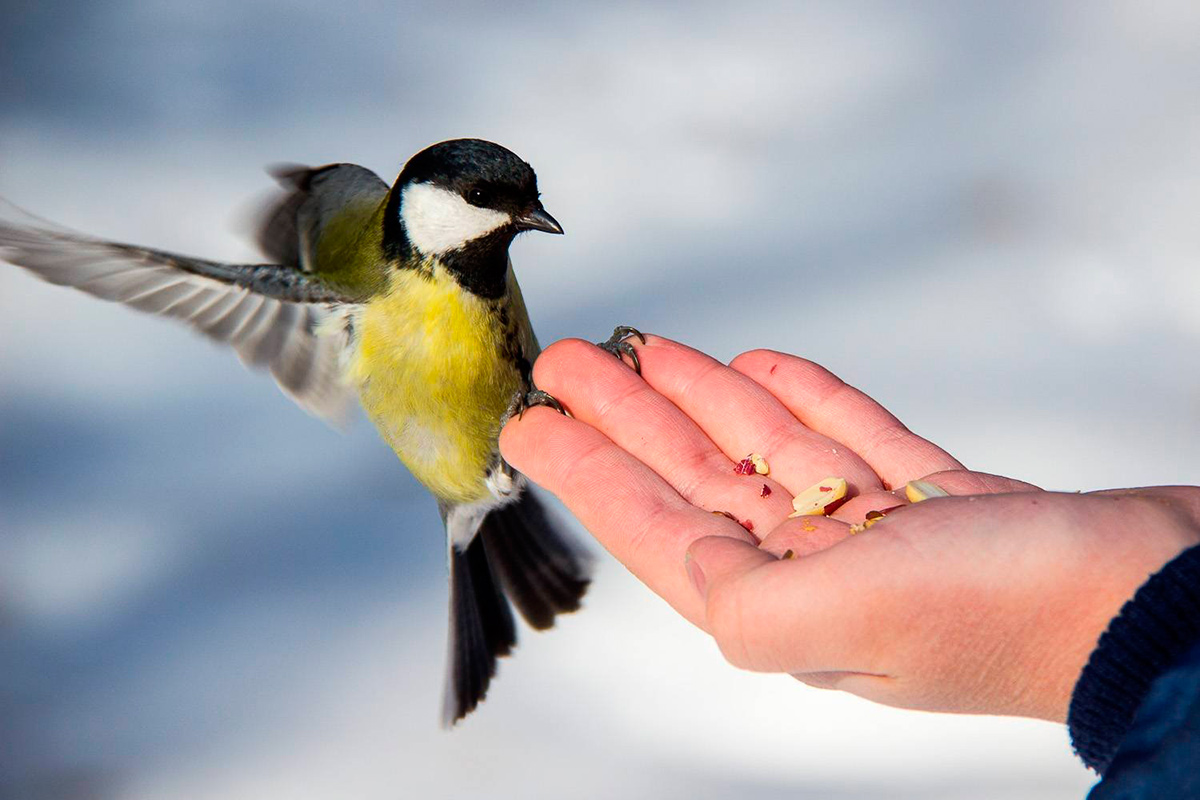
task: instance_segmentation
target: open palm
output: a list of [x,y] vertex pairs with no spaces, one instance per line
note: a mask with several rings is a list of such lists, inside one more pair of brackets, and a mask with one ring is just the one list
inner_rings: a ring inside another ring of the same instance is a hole
[[[1195,490],[1172,489],[1085,496],[1044,492],[1022,481],[968,471],[948,453],[913,433],[880,405],[813,362],[773,351],[749,351],[725,365],[704,354],[658,336],[637,345],[642,376],[589,343],[567,339],[548,348],[535,366],[535,383],[562,401],[573,417],[538,408],[506,426],[501,442],[505,458],[560,498],[615,557],[688,619],[711,633],[730,662],[748,669],[788,672],[811,684],[845,689],[878,701],[911,707],[1062,718],[1073,682],[1106,623],[1147,576],[1196,537],[1195,525],[1178,524],[1177,505],[1194,519],[1200,512]],[[792,497],[828,477],[845,478],[850,498],[830,515],[789,518]],[[906,507],[904,484],[925,478],[955,496]],[[1130,540],[1111,520],[1156,517],[1167,534]],[[739,474],[734,465],[753,451],[766,457],[770,474]],[[854,532],[870,511],[888,510],[886,519],[857,536]]]

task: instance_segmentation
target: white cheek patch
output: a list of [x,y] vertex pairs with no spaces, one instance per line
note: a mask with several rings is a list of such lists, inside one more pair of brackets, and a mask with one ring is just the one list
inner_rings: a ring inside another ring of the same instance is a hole
[[401,199],[401,219],[410,242],[424,255],[438,255],[460,248],[465,244],[511,222],[511,216],[500,211],[474,206],[455,193],[428,183],[414,183],[403,188]]

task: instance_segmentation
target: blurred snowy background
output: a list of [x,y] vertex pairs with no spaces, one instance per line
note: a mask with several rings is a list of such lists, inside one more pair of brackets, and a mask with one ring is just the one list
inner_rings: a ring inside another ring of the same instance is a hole
[[[9,0],[0,4],[0,195],[71,227],[114,238],[226,259],[255,259],[238,221],[270,185],[261,167],[272,162],[358,161],[391,180],[409,154],[436,140],[471,134],[502,142],[535,164],[546,203],[569,235],[522,238],[513,252],[540,338],[605,337],[617,322],[673,336],[725,359],[760,345],[820,360],[971,466],[1066,490],[1200,481],[1200,269],[1200,7],[1196,3],[640,4],[339,3]],[[451,735],[438,729],[445,609],[443,548],[436,508],[363,420],[343,437],[291,406],[268,380],[182,328],[0,269],[0,797],[27,800],[326,798],[1080,798],[1093,779],[1072,756],[1064,730],[1044,722],[928,715],[881,708],[775,677],[740,673],[611,559],[603,558],[585,610],[544,637],[526,633],[483,708]]]

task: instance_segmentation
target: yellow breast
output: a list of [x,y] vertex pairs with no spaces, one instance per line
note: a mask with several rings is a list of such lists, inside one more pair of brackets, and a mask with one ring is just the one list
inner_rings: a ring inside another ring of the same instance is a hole
[[[505,335],[495,304],[464,291],[444,269],[438,265],[431,273],[408,269],[394,271],[388,292],[366,304],[357,320],[357,344],[349,365],[349,378],[358,386],[363,407],[408,469],[440,500],[463,503],[481,500],[490,494],[485,482],[488,469],[495,462],[501,417],[522,381],[515,365],[504,355]],[[526,314],[510,272],[509,281],[517,308],[508,303],[510,315],[518,311],[523,321]]]

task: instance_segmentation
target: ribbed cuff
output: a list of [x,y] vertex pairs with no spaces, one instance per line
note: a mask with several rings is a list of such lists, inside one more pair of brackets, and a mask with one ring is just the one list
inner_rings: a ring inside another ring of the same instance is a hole
[[1106,770],[1154,681],[1200,640],[1200,545],[1186,550],[1152,576],[1124,606],[1100,639],[1074,689],[1067,721],[1074,750],[1087,766],[1101,773]]

